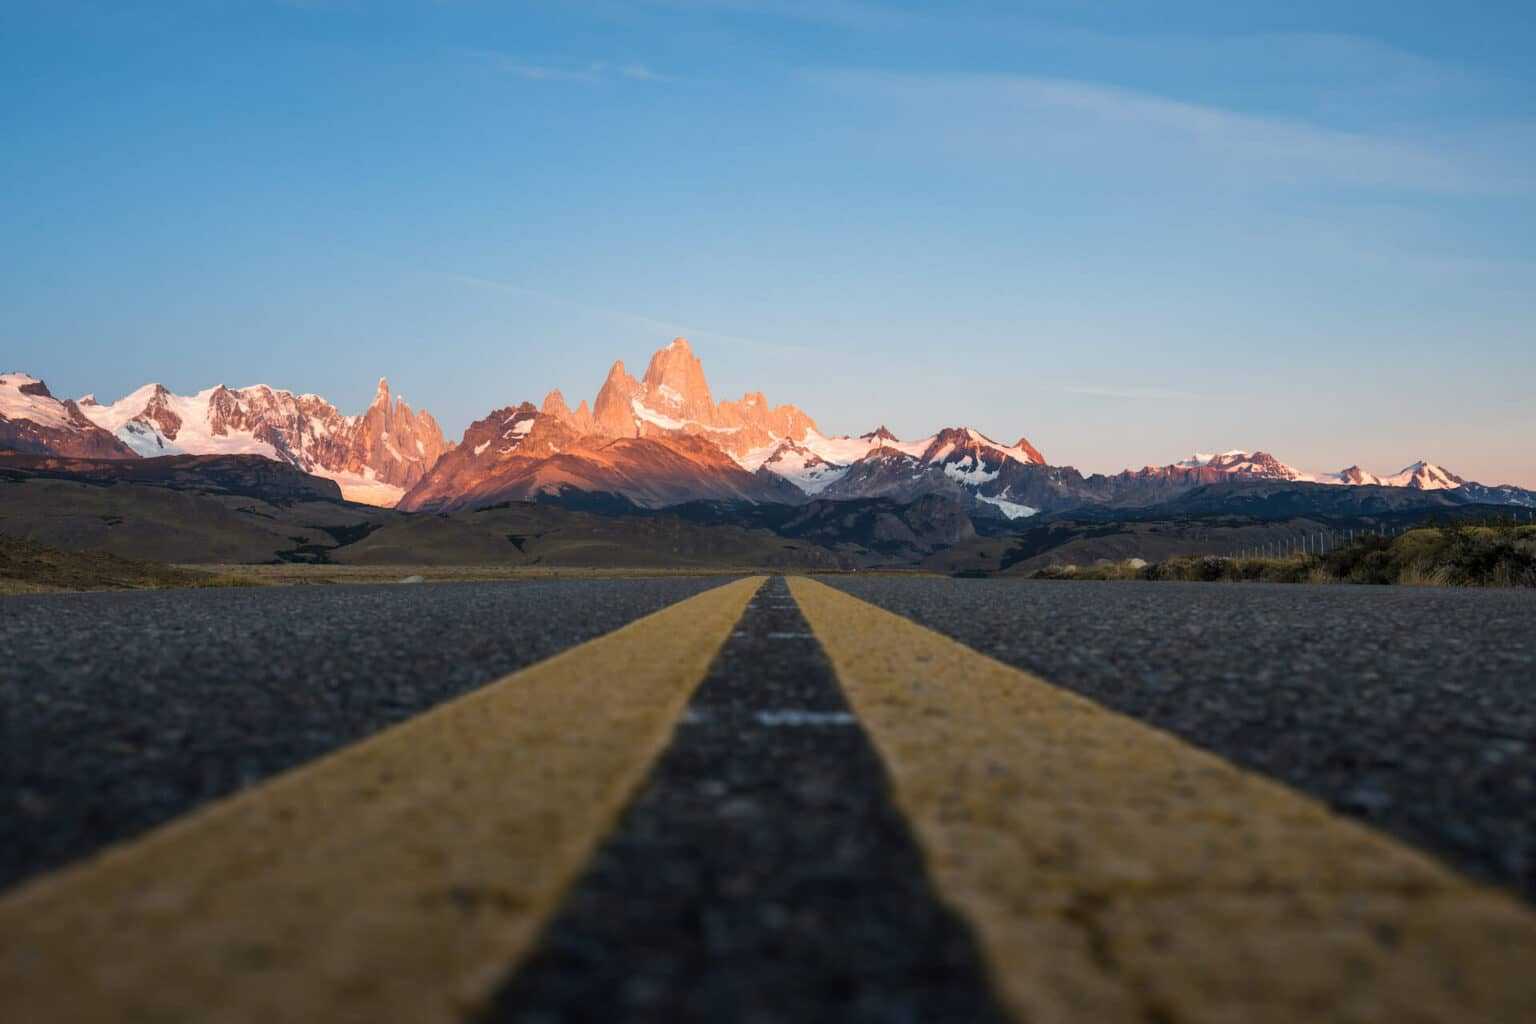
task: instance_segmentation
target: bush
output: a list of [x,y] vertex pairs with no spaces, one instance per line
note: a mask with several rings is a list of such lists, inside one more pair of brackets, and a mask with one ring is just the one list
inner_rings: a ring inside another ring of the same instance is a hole
[[1148,565],[1134,559],[1119,563],[1104,562],[1091,567],[1057,566],[1035,572],[1033,579],[1123,579],[1193,581],[1239,581],[1480,586],[1536,586],[1536,525],[1518,523],[1504,516],[1476,523],[1464,521],[1446,525],[1431,524],[1391,538],[1368,534],[1325,553],[1272,559],[1183,556]]

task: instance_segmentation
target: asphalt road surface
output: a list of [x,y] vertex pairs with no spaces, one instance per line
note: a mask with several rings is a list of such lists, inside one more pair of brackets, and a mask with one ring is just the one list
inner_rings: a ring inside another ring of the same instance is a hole
[[[1509,591],[836,577],[825,583],[670,579],[188,591],[0,598],[0,965],[0,1018],[178,1020],[354,1019],[376,1021],[905,1021],[1528,1020],[1536,1001],[1536,659],[1536,594]],[[1406,846],[1326,813],[1295,790],[1404,841]]]
[[459,694],[718,584],[719,578],[227,589],[0,597],[0,887],[74,858],[377,731]]
[[618,827],[598,852],[531,959],[499,994],[484,1019],[489,1022],[628,1021],[852,1022],[960,1020],[984,1024],[1005,1020],[994,1005],[969,934],[937,901],[907,827],[887,796],[880,762],[842,695],[830,667],[780,578],[760,590],[691,701],[672,741]]
[[1183,583],[1127,584],[1093,582],[827,578],[828,583],[1121,712],[1173,732],[1199,746],[1321,798],[1333,807],[1437,852],[1462,870],[1536,898],[1536,591],[1440,588]]

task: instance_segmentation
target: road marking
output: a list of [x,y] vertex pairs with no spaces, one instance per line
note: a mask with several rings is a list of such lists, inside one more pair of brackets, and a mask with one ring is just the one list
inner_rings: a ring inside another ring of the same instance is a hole
[[761,725],[773,727],[791,727],[825,725],[847,726],[856,724],[857,719],[853,714],[843,711],[822,711],[794,708],[762,710],[755,713],[755,720]]
[[1524,1022],[1536,1020],[1536,913],[1509,896],[1468,882],[1425,855],[1331,812],[1305,796],[972,650],[931,630],[809,579],[791,578],[790,586],[891,775],[895,797],[917,833],[937,887],[973,923],[1000,993],[1020,1019],[1041,1022],[1288,1022],[1303,1021]]
[[749,636],[727,643],[689,702],[701,722],[679,730],[541,934],[537,947],[490,1003],[478,1024],[611,1021],[691,1022],[892,1021],[998,1024],[1003,1020],[970,932],[930,886],[915,839],[889,795],[884,767],[860,728],[775,728],[755,718],[770,694],[777,709],[849,712],[830,665],[814,642],[777,647],[769,660],[755,639],[771,629],[806,629],[781,579],[774,579],[739,624]]
[[0,897],[0,1019],[34,1024],[140,1020],[159,1022],[442,1022],[462,1020],[516,963],[669,738],[673,723],[763,580],[737,581],[680,602],[392,728]]

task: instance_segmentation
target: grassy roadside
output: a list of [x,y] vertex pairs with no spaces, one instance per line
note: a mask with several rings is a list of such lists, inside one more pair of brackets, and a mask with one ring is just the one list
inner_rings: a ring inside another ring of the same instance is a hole
[[265,564],[182,565],[175,568],[205,572],[264,585],[386,584],[407,581],[428,583],[603,578],[642,578],[684,575],[737,576],[763,572],[749,567],[688,568],[618,567],[561,567],[503,564],[428,566],[407,563],[357,566],[326,564],[281,563]]
[[104,590],[128,590],[262,585],[257,580],[233,577],[209,571],[125,558],[96,550],[69,551],[0,533],[0,594],[17,594]]
[[1322,554],[1300,555],[1283,558],[1182,557],[1149,564],[1136,560],[1083,567],[1071,566],[1048,567],[1030,575],[1037,579],[1088,579],[1210,581],[1259,581],[1293,583],[1340,583],[1496,587],[1536,586],[1536,526],[1503,519],[1484,522],[1425,526],[1394,537],[1367,536]]
[[259,564],[185,565],[176,568],[213,573],[221,577],[275,585],[383,584],[407,581],[428,583],[571,579],[648,578],[682,576],[806,575],[872,575],[939,576],[943,574],[913,570],[862,570],[786,569],[782,567],[740,566],[688,566],[666,567],[507,565],[429,566],[410,564],[351,566],[350,565]]
[[680,576],[732,577],[767,574],[798,574],[940,575],[913,570],[816,570],[746,565],[612,566],[558,566],[493,563],[478,565],[433,566],[410,563],[360,566],[294,563],[258,564],[171,564],[127,558],[97,550],[67,550],[0,533],[0,595],[80,591],[292,585],[429,583],[442,582],[638,578]]

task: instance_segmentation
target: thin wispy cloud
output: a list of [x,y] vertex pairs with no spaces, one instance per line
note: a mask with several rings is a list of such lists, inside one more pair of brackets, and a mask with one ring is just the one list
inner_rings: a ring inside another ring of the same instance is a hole
[[643,64],[627,64],[618,69],[620,75],[631,80],[642,81],[661,81],[664,77]]
[[1064,54],[1068,53],[1144,73],[1173,74],[1186,79],[1192,74],[1218,75],[1234,86],[1260,78],[1266,87],[1284,86],[1287,90],[1365,92],[1402,96],[1483,85],[1481,76],[1367,36],[1337,32],[1251,32],[1241,33],[1176,31],[1112,32],[1042,22],[1028,17],[1006,15],[972,20],[954,19],[948,23],[955,31],[980,32]]
[[1362,100],[1399,98],[1475,83],[1479,77],[1465,68],[1449,66],[1368,36],[1344,32],[1304,31],[1223,32],[1147,31],[1115,32],[1085,28],[1028,14],[966,10],[961,4],[926,10],[864,0],[642,0],[650,9],[737,19],[768,19],[850,30],[863,34],[902,34],[933,40],[1009,40],[1023,47],[1045,47],[1055,54],[1069,53],[1185,75],[1193,68],[1239,80],[1260,75],[1269,86],[1279,81],[1316,89],[1330,106],[1350,108]]
[[502,74],[527,81],[540,82],[561,82],[598,85],[617,79],[639,82],[663,81],[666,77],[642,63],[630,63],[616,66],[603,62],[593,62],[578,66],[535,62],[495,51],[479,50],[460,50],[463,56]]
[[799,22],[847,29],[864,32],[918,27],[931,20],[922,14],[863,0],[645,0],[645,6],[660,10],[670,10],[694,15],[709,14],[741,18],[757,18]]
[[1244,184],[1331,185],[1474,194],[1524,194],[1535,190],[1532,176],[1521,162],[1495,151],[1469,149],[1435,139],[1378,132],[1341,130],[1299,120],[1242,113],[1096,82],[1013,74],[884,72],[859,69],[805,72],[808,78],[830,92],[886,106],[924,146],[939,143],[978,150],[977,159],[1071,159],[1090,162],[1094,171],[1140,173],[1156,167],[1198,177],[1220,176]]

